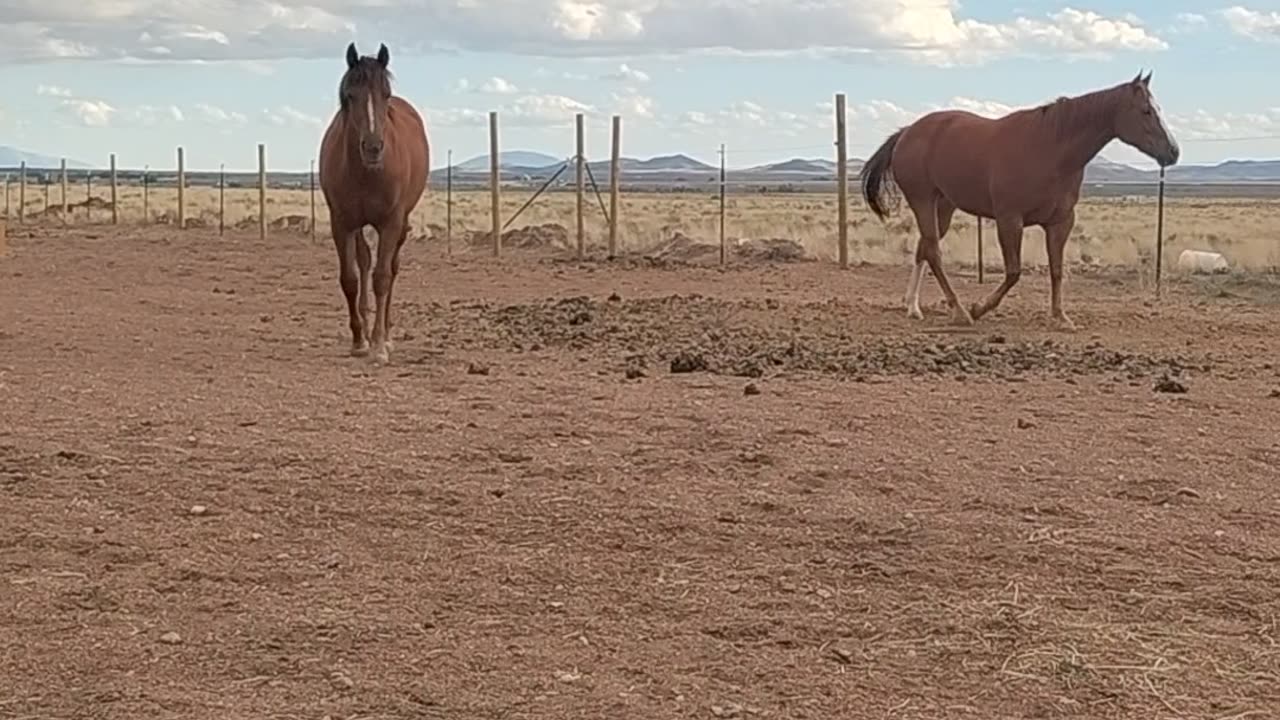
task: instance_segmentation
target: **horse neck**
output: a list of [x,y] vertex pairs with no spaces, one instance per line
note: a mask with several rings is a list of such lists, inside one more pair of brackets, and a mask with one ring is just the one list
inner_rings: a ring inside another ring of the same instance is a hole
[[1109,143],[1116,138],[1115,125],[1115,99],[1110,91],[1103,91],[1064,100],[1058,107],[1052,108],[1055,133],[1065,143],[1060,157],[1063,168],[1073,172],[1083,170],[1100,152]]

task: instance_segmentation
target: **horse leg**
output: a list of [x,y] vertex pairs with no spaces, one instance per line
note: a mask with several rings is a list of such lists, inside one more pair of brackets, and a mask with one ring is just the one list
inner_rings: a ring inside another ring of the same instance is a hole
[[1006,295],[1019,280],[1021,269],[1021,252],[1024,226],[1021,217],[1015,216],[996,217],[998,239],[1002,254],[1005,273],[1005,277],[1001,284],[980,302],[975,302],[971,308],[971,314],[976,320],[997,307]]
[[370,341],[374,313],[370,275],[371,271],[371,253],[364,237],[363,228],[355,233],[356,258],[359,270],[359,288],[360,310],[363,321],[364,338],[366,342]]
[[918,304],[919,285],[922,280],[923,267],[927,263],[951,309],[954,325],[972,325],[974,320],[959,301],[942,268],[940,247],[939,202],[947,202],[935,195],[917,206],[913,204],[912,209],[915,215],[920,234],[916,252],[916,267],[913,272],[913,286],[909,288],[913,305],[909,310],[909,315],[917,319],[922,317]]
[[394,218],[379,226],[377,255],[372,274],[376,313],[371,341],[373,357],[379,363],[389,362],[389,349],[387,345],[390,292],[393,280],[393,263],[403,231],[403,218]]
[[363,243],[358,236],[359,230],[345,230],[337,223],[331,221],[333,229],[333,238],[339,261],[339,281],[348,306],[349,318],[349,326],[352,334],[351,355],[360,356],[367,354],[369,347],[365,331],[365,323],[361,315],[359,305],[360,284],[357,263],[357,243]]
[[1062,287],[1064,250],[1075,221],[1073,210],[1062,222],[1045,227],[1046,250],[1048,258],[1051,283],[1051,318],[1061,330],[1074,331],[1076,327],[1072,320],[1064,313],[1062,306]]
[[[926,263],[917,258],[909,283],[906,298],[908,317],[915,319],[922,319],[923,315],[919,303],[919,295],[923,277],[923,271]],[[956,207],[947,198],[939,198],[936,202],[937,223],[939,243],[943,240],[949,230]]]
[[393,319],[391,296],[393,294],[395,281],[398,277],[400,262],[400,251],[407,239],[410,229],[407,220],[392,261],[392,279],[391,286],[388,291],[388,298],[387,333],[386,346],[389,352],[393,349],[393,341],[392,337]]

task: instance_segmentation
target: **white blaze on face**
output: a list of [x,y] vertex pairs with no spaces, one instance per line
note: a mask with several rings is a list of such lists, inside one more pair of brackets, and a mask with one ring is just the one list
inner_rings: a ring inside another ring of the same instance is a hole
[[375,112],[372,94],[367,95],[367,111],[369,126],[369,130],[371,133],[376,131],[375,122]]
[[1160,128],[1165,137],[1174,149],[1178,148],[1177,143],[1163,116],[1162,110],[1155,98],[1148,89],[1148,99],[1152,110],[1158,122]]

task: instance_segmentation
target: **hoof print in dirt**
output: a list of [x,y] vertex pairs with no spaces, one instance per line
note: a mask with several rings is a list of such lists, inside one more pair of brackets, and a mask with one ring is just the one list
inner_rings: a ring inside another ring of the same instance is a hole
[[616,292],[614,292],[609,295],[608,300],[610,302],[617,302],[621,301],[621,296]]
[[754,383],[748,383],[744,388],[743,392],[744,396],[751,396],[760,395],[761,391],[759,387]]
[[486,376],[490,374],[490,369],[488,365],[478,362],[471,362],[468,364],[467,373],[470,375],[482,375]]
[[1274,389],[1269,392],[1268,397],[1273,399],[1280,398],[1280,389]]
[[670,373],[688,373],[704,371],[708,371],[708,366],[704,357],[701,353],[686,351],[681,351],[670,361]]
[[1161,393],[1182,394],[1186,393],[1188,389],[1184,383],[1168,374],[1163,374],[1156,382],[1154,386],[1154,390]]
[[641,367],[633,365],[628,365],[623,372],[626,379],[631,380],[638,379],[646,377],[646,371]]
[[1031,429],[1036,427],[1035,423],[1031,421],[1024,418],[1019,418],[1016,424],[1018,429]]

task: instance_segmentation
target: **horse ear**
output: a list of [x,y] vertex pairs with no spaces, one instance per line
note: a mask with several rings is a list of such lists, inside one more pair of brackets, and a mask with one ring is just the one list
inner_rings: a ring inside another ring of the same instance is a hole
[[386,44],[381,44],[377,56],[377,60],[380,65],[385,68],[389,62],[389,51],[385,45]]
[[1141,69],[1138,74],[1137,74],[1130,83],[1136,86],[1142,83],[1143,72]]
[[353,68],[358,64],[359,58],[354,42],[349,44],[346,53],[346,61],[349,68]]
[[1152,71],[1148,71],[1145,77],[1142,81],[1143,85],[1149,85],[1152,75]]

